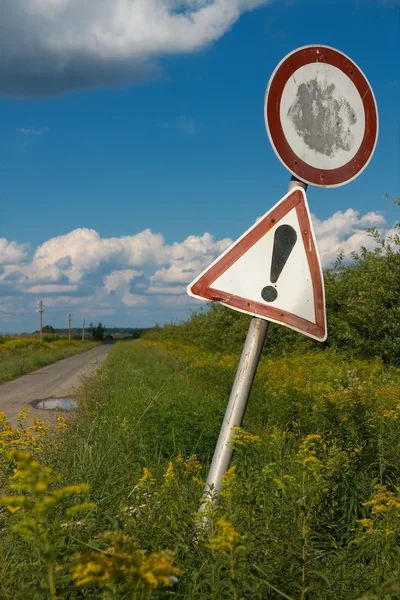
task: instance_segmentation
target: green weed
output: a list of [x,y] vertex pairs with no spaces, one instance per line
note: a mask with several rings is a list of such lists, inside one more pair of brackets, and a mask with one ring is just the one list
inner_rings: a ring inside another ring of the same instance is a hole
[[[262,359],[243,426],[234,430],[231,440],[235,450],[233,464],[226,476],[218,505],[208,507],[208,526],[199,521],[198,510],[205,480],[239,357],[176,344],[137,341],[115,345],[99,373],[80,390],[77,418],[56,435],[48,434],[47,443],[30,449],[42,466],[62,475],[64,486],[90,485],[87,499],[97,507],[72,520],[53,540],[54,593],[60,598],[176,598],[188,600],[230,599],[349,600],[394,600],[399,597],[400,431],[399,371],[376,361],[353,360],[333,350]],[[49,598],[47,578],[32,544],[13,528],[20,514],[0,510],[0,527],[6,533],[0,540],[1,598]],[[63,500],[48,525],[49,535],[54,536],[56,522],[68,508]],[[8,465],[0,485],[6,497],[12,471]],[[4,431],[3,442],[26,438]],[[54,495],[51,485],[43,494]]]
[[48,341],[41,342],[36,339],[25,338],[9,339],[3,338],[3,343],[0,343],[0,383],[8,381],[46,365],[79,353],[87,351],[96,345],[96,343],[87,341],[70,341],[63,339],[57,339],[54,341]]

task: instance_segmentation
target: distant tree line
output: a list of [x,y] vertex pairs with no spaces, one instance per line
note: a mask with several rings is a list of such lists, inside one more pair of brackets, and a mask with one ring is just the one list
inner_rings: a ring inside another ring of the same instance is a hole
[[[101,322],[94,326],[92,322],[85,328],[85,338],[97,341],[102,341],[108,338],[109,340],[114,335],[122,337],[139,338],[148,329],[144,328],[114,327],[105,327]],[[68,328],[55,328],[49,324],[42,327],[43,334],[64,335],[68,334]],[[72,339],[81,339],[82,331],[82,327],[73,327],[71,329]]]

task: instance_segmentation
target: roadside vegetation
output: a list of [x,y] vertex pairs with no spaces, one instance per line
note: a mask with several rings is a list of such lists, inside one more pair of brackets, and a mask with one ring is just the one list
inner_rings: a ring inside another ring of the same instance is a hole
[[54,431],[37,420],[31,425],[24,411],[15,430],[0,416],[0,598],[7,600],[73,598],[155,600],[174,598],[185,600],[400,600],[400,259],[397,235],[388,243],[378,239],[377,251],[362,250],[349,264],[342,256],[326,275],[329,337],[325,344],[317,344],[282,327],[273,326],[256,377],[243,427],[233,431],[234,457],[216,507],[207,506],[208,526],[199,520],[198,510],[208,469],[235,374],[249,319],[217,305],[194,315],[185,323],[155,328],[139,340],[117,343],[96,376],[87,382],[79,391],[79,407],[69,423],[61,416]]
[[218,506],[210,514],[210,528],[199,528],[197,515],[201,494],[239,357],[175,343],[140,341],[117,343],[98,375],[81,390],[77,414],[69,426],[61,419],[56,435],[36,421],[34,438],[22,417],[18,431],[0,425],[1,464],[0,539],[0,598],[103,598],[260,599],[334,599],[393,600],[399,598],[400,483],[400,371],[377,360],[352,359],[334,350],[262,358],[243,428],[236,430],[233,439],[236,451]]
[[26,337],[18,337],[4,336],[0,338],[0,383],[12,380],[22,375],[38,369],[41,367],[79,353],[86,352],[97,344],[96,342],[71,340],[71,341],[60,336],[46,337],[49,341],[40,342],[38,339]]

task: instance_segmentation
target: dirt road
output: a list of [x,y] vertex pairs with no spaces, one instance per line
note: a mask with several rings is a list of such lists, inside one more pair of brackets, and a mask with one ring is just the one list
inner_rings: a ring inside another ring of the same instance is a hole
[[73,356],[42,368],[10,382],[0,385],[0,411],[5,412],[12,424],[16,425],[16,416],[21,409],[30,407],[29,415],[33,418],[37,417],[45,421],[53,421],[51,414],[55,411],[40,410],[34,409],[31,404],[38,400],[52,398],[62,398],[74,395],[74,391],[81,383],[82,377],[91,375],[103,362],[113,345],[99,345],[87,352]]

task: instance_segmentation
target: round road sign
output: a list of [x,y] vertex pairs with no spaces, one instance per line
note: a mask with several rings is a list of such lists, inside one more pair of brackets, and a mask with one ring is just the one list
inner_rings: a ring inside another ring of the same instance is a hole
[[298,49],[286,56],[276,68],[268,84],[265,100],[265,121],[271,143],[278,157],[291,173],[305,182],[320,187],[333,187],[345,184],[357,177],[365,168],[373,155],[378,135],[378,116],[375,98],[370,85],[364,74],[350,58],[337,50],[326,46],[314,45]]

